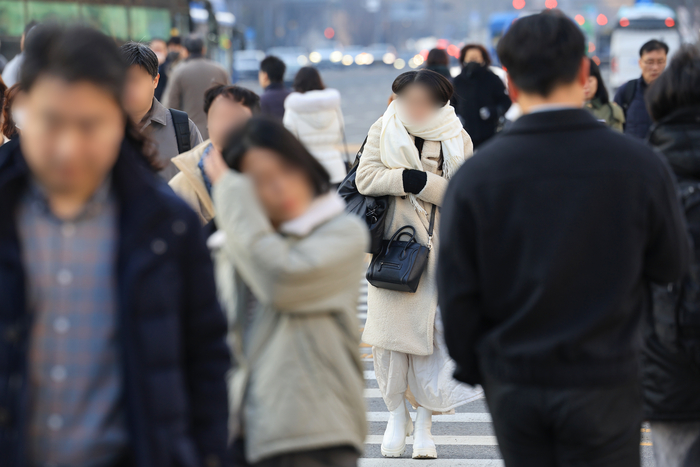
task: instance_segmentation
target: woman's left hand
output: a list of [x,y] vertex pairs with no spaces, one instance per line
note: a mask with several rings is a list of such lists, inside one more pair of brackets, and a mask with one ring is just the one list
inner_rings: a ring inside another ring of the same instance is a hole
[[204,169],[212,184],[216,184],[225,173],[230,170],[219,151],[212,146],[207,157],[204,159]]

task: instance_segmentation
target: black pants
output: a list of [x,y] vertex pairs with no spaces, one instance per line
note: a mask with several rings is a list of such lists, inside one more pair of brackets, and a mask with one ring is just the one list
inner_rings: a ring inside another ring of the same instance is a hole
[[502,383],[487,377],[483,386],[487,402],[493,418],[494,428],[506,467],[640,467],[640,431],[642,419],[642,407],[641,390],[638,383],[602,388],[551,388]]

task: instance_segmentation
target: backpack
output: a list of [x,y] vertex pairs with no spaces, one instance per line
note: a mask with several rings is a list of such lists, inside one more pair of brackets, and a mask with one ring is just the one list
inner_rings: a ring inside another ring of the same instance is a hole
[[[700,245],[695,245],[695,253],[689,273],[678,283],[671,284],[666,287],[653,286],[654,305],[653,309],[654,327],[657,335],[661,341],[668,346],[683,352],[700,368]],[[679,188],[680,200],[690,229],[697,229],[700,224],[700,182],[696,181],[681,182]]]
[[[346,201],[346,212],[356,215],[365,221],[369,229],[370,235],[370,245],[368,253],[377,254],[381,252],[384,235],[386,219],[386,215],[389,203],[389,196],[385,196],[375,197],[362,195],[356,187],[356,173],[367,139],[366,137],[348,173],[339,186],[337,192]],[[424,143],[423,139],[416,137],[415,143],[420,155]]]
[[626,116],[627,116],[627,112],[630,106],[633,101],[636,94],[638,84],[638,80],[636,78],[635,80],[629,81],[625,87],[622,96],[621,106]]
[[182,111],[173,109],[169,109],[172,117],[177,143],[179,155],[192,149],[190,138],[190,131],[188,114]]

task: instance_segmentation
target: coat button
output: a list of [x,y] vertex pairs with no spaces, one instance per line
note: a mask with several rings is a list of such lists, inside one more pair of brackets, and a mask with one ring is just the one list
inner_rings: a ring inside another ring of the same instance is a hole
[[159,238],[154,240],[151,244],[151,248],[154,253],[158,255],[160,255],[164,254],[167,250],[167,243],[163,240]]
[[187,226],[185,222],[181,220],[178,220],[173,223],[172,228],[173,232],[177,235],[183,235],[187,230]]

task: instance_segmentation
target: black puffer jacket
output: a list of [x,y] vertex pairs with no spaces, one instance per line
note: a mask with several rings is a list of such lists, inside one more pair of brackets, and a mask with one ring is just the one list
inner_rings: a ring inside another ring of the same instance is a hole
[[456,112],[461,119],[465,129],[470,136],[476,148],[495,134],[500,117],[504,115],[510,107],[512,103],[506,92],[503,81],[485,66],[480,66],[475,63],[470,63],[462,70],[461,74],[454,79],[454,96],[452,100]]
[[[651,318],[646,331],[646,348],[643,354],[643,382],[645,398],[645,416],[650,420],[700,420],[700,368],[691,361],[683,350],[665,342],[656,334]],[[690,182],[700,183],[700,107],[683,109],[671,115],[657,124],[650,133],[650,143],[664,154],[682,186]],[[695,245],[695,264],[700,263],[700,213],[690,211],[688,215],[688,228]],[[655,312],[657,316],[664,313],[662,309],[663,301],[658,299],[662,290],[658,289],[655,293]]]

